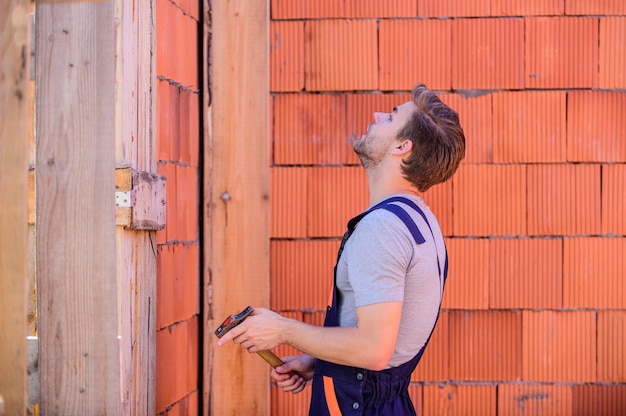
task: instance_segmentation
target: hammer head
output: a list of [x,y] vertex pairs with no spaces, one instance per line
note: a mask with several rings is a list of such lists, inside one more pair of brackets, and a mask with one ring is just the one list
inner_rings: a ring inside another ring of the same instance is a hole
[[231,315],[224,320],[224,321],[214,332],[217,337],[220,338],[233,328],[242,323],[245,319],[247,317],[252,313],[254,309],[250,305],[241,312],[235,315]]

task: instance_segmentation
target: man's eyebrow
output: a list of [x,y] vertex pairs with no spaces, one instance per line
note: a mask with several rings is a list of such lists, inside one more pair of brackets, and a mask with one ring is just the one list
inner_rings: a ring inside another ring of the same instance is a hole
[[392,111],[393,113],[397,113],[398,109],[397,107],[394,107]]

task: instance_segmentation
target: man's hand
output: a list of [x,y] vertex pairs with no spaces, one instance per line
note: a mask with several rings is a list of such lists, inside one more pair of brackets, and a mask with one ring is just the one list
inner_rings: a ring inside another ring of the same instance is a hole
[[231,330],[218,340],[217,345],[222,346],[231,340],[252,353],[264,350],[270,350],[283,343],[281,336],[282,323],[286,319],[274,312],[264,308],[255,308],[253,313],[243,322]]
[[[306,387],[306,382],[312,379],[315,362],[315,358],[306,354],[301,354],[299,355],[282,357],[284,364],[271,371],[270,375],[285,392],[291,392],[295,394],[301,392]],[[288,373],[292,371],[298,373],[291,376]]]

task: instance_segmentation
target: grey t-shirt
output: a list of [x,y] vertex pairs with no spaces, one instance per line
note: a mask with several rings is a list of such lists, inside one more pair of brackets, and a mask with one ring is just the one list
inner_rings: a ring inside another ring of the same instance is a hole
[[417,204],[425,214],[432,229],[432,234],[423,218],[413,209],[402,203],[398,203],[411,217],[419,229],[426,242],[418,245],[405,224],[393,213],[383,209],[377,209],[361,219],[355,230],[346,243],[337,267],[337,285],[339,293],[339,306],[340,326],[353,327],[357,325],[356,308],[377,303],[393,301],[403,301],[402,314],[398,337],[394,353],[387,367],[395,367],[408,361],[416,355],[427,340],[436,321],[440,306],[443,288],[443,278],[439,277],[438,261],[443,272],[445,260],[445,251],[444,240],[437,220],[423,200],[415,195],[401,194]]

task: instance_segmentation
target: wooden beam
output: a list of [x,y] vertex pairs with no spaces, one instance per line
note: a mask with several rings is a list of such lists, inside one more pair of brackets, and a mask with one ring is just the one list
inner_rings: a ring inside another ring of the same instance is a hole
[[27,238],[28,234],[27,217],[28,132],[29,110],[28,105],[30,0],[0,2],[0,97],[0,185],[0,373],[0,394],[4,415],[22,415],[26,414],[27,398],[26,338],[27,328]]
[[97,2],[44,3],[36,6],[36,117],[37,261],[39,320],[39,350],[41,413],[47,415],[74,414],[120,415],[120,386],[116,265],[114,156],[115,150],[115,39],[114,0]]
[[233,344],[217,349],[213,330],[227,315],[239,312],[247,305],[269,306],[269,229],[268,222],[269,130],[269,1],[237,0],[227,2],[211,2],[210,86],[210,123],[212,127],[207,133],[208,141],[205,145],[205,199],[206,215],[204,235],[205,311],[204,396],[210,403],[205,412],[214,415],[238,414],[255,415],[269,415],[269,366],[255,354],[250,354]]
[[[118,257],[117,262],[118,291],[120,312],[122,403],[121,415],[153,415],[155,411],[156,377],[156,284],[157,280],[156,235],[154,230],[163,228],[165,213],[161,199],[165,199],[164,181],[160,181],[162,186],[155,188],[154,199],[135,194],[135,205],[131,208],[117,208],[117,212],[126,210],[125,221],[116,228]],[[155,56],[155,0],[130,1],[116,0],[118,16],[117,55],[123,57],[117,61],[117,98],[117,129],[115,143],[115,162],[127,166],[123,189],[132,190],[138,182],[133,182],[134,174],[141,172],[149,176],[156,173],[156,138],[155,99],[156,93]],[[147,210],[154,214],[151,221],[132,222],[141,217],[133,215]]]

